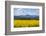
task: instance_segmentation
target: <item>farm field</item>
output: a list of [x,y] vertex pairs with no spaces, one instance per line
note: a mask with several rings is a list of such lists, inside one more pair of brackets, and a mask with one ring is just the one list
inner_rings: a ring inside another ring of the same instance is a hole
[[38,27],[39,25],[39,20],[34,20],[36,19],[30,20],[20,20],[14,19],[14,26],[15,28],[24,27]]

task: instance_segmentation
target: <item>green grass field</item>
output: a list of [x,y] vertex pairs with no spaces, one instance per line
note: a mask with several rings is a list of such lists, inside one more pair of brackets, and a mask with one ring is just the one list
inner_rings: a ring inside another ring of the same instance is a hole
[[14,26],[15,28],[26,27],[38,27],[39,25],[39,20],[14,20]]

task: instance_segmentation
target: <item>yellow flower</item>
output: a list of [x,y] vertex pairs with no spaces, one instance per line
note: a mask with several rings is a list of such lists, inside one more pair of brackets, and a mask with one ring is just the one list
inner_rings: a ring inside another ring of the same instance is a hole
[[14,26],[19,27],[27,27],[36,26],[34,27],[39,26],[39,20],[14,20]]

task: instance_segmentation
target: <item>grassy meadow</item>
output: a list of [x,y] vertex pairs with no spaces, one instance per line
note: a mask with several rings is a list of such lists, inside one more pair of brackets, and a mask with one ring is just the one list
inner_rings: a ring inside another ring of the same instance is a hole
[[39,25],[39,20],[34,20],[36,19],[30,20],[32,19],[28,20],[22,20],[18,19],[20,20],[14,19],[14,27],[18,28],[21,27],[38,27]]

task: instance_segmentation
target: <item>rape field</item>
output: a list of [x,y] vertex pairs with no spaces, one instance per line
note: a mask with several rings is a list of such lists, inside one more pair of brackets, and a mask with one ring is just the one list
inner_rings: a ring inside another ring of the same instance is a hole
[[39,20],[14,20],[14,26],[15,28],[18,27],[16,28],[23,27],[38,27],[39,25]]

